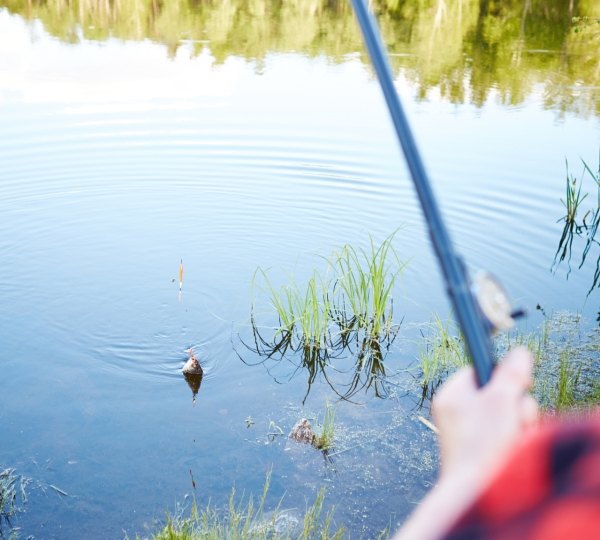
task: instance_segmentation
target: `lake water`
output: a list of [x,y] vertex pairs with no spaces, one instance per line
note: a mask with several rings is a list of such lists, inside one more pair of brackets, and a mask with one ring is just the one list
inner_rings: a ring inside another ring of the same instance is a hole
[[[239,41],[227,40],[220,6],[188,7],[185,32],[163,12],[152,29],[124,32],[118,16],[90,20],[90,12],[60,14],[52,2],[36,4],[38,11],[0,2],[0,465],[32,479],[26,511],[15,521],[23,534],[43,538],[113,538],[149,534],[168,511],[194,491],[199,504],[223,504],[234,485],[238,493],[259,493],[268,470],[272,469],[271,507],[285,493],[283,507],[299,514],[323,485],[340,521],[358,538],[401,521],[436,478],[437,456],[433,435],[417,420],[416,395],[405,394],[398,372],[416,361],[420,329],[437,313],[447,317],[449,308],[418,205],[378,87],[360,46],[351,12],[319,10],[278,13],[277,32],[263,29],[260,12],[231,15]],[[521,34],[521,51],[510,41],[502,64],[476,70],[478,51],[463,45],[478,26],[477,2],[431,4],[437,37],[421,28],[428,17],[413,19],[411,29],[431,37],[430,41],[404,42],[407,15],[381,15],[392,52],[397,85],[456,246],[472,269],[489,269],[499,276],[515,303],[530,312],[520,331],[534,331],[543,320],[539,310],[579,312],[591,326],[598,313],[598,287],[592,289],[598,251],[578,270],[583,244],[575,238],[570,275],[566,262],[550,271],[561,234],[567,158],[571,174],[581,177],[581,157],[595,170],[600,142],[598,79],[574,36],[548,21],[548,33]],[[378,243],[401,226],[393,244],[402,260],[411,260],[394,291],[394,314],[402,329],[384,359],[389,382],[387,399],[377,399],[370,388],[337,405],[338,453],[330,464],[315,450],[289,444],[285,436],[300,417],[322,418],[327,401],[337,402],[335,391],[320,377],[307,392],[307,373],[280,365],[275,373],[241,343],[251,341],[251,306],[265,325],[274,324],[267,293],[252,282],[257,267],[267,269],[274,284],[301,283],[344,243],[367,248],[372,236]],[[206,372],[196,399],[180,372],[190,345],[197,351]],[[462,7],[457,48],[440,42],[458,4]],[[326,23],[332,30],[319,41],[302,40],[307,29],[295,20]],[[584,204],[594,208],[597,187],[588,177]],[[183,290],[179,295],[178,268],[184,260]],[[465,61],[455,65],[447,57],[454,53]]]

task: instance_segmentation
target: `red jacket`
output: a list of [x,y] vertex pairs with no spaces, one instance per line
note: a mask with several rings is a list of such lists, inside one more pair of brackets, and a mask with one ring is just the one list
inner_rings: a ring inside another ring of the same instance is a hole
[[528,438],[513,455],[489,487],[461,518],[444,538],[448,540],[467,539],[518,540],[600,540],[600,412],[588,418],[578,420],[570,419],[548,422]]

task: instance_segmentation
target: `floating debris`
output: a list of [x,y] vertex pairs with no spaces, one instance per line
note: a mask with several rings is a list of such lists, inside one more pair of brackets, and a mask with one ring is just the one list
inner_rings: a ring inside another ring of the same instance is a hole
[[68,493],[63,490],[52,484],[48,484],[48,486],[62,496],[66,496],[66,497],[70,496]]
[[437,434],[439,434],[439,429],[431,422],[424,417],[418,414],[417,418],[418,420],[432,431]]

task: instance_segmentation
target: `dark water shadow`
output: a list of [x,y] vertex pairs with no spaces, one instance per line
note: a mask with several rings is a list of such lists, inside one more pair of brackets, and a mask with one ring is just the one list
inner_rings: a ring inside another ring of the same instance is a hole
[[183,373],[183,376],[190,389],[192,392],[192,401],[194,405],[195,403],[197,394],[199,392],[203,377],[202,373],[198,374]]

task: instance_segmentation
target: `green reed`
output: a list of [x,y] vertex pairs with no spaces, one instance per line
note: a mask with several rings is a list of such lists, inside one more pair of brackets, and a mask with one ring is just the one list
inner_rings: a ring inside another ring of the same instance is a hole
[[586,393],[581,403],[585,406],[592,407],[596,406],[600,404],[600,379],[597,379],[592,382],[591,387],[587,393]]
[[258,268],[253,278],[253,287],[256,283],[257,277],[259,274],[263,277],[270,295],[271,304],[277,314],[279,321],[279,325],[278,332],[292,332],[294,328],[295,324],[293,309],[291,307],[293,304],[292,300],[294,296],[289,286],[277,290],[272,284],[266,272],[262,269]]
[[327,403],[322,423],[320,427],[320,433],[317,434],[313,443],[315,447],[323,451],[327,451],[333,448],[335,432],[335,408],[329,403]]
[[270,301],[279,319],[279,326],[276,331],[276,336],[283,334],[288,336],[297,335],[302,347],[311,348],[320,348],[325,346],[329,334],[330,316],[330,303],[327,282],[315,271],[308,281],[306,286],[303,290],[293,281],[289,284],[277,289],[273,286],[264,270],[260,269],[256,272],[261,274],[267,285],[270,295]]
[[328,261],[336,274],[333,294],[336,319],[342,331],[357,329],[365,330],[368,335],[376,338],[381,335],[390,333],[393,313],[392,291],[398,277],[406,264],[400,261],[392,245],[395,232],[377,246],[371,238],[369,251],[357,249],[350,245],[345,245]]
[[298,289],[294,289],[293,302],[294,316],[297,323],[304,347],[319,349],[326,345],[329,333],[331,307],[326,283],[316,271],[308,281],[304,295]]
[[541,362],[543,350],[548,345],[548,335],[547,322],[545,321],[542,325],[540,333],[525,333],[521,332],[517,329],[505,334],[503,340],[498,340],[497,343],[503,351],[507,351],[516,346],[522,346],[527,348],[533,356],[534,360],[534,365],[536,366]]
[[468,364],[468,357],[465,351],[465,345],[462,336],[453,330],[451,320],[444,322],[439,316],[435,314],[433,323],[431,323],[429,335],[425,336],[425,348],[419,351],[419,363],[421,371],[421,383],[424,393],[430,393],[453,371]]
[[538,330],[529,334],[512,335],[499,343],[499,356],[516,344],[527,345],[534,357],[532,393],[540,405],[540,409],[559,412],[572,411],[581,411],[599,403],[600,397],[600,340],[600,327],[586,331],[582,326],[582,319],[578,314],[562,312],[550,316],[545,315],[545,321]]
[[[598,172],[594,172],[588,164],[582,159],[583,169],[579,181],[569,172],[568,161],[566,161],[566,171],[565,198],[560,199],[566,211],[565,215],[557,221],[565,223],[554,258],[552,268],[556,269],[559,263],[566,259],[569,266],[568,273],[571,269],[570,264],[574,238],[577,236],[586,238],[586,244],[583,251],[579,268],[583,265],[592,246],[596,243],[595,236],[600,224],[600,154]],[[596,208],[591,208],[584,212],[582,208],[582,202],[587,198],[588,193],[582,194],[582,188],[586,173],[590,175],[596,184],[598,194]],[[593,290],[598,282],[600,275],[596,275],[592,286],[589,292]]]
[[[577,180],[574,176],[569,174],[568,162],[566,159],[565,161],[567,173],[566,182],[566,190],[565,199],[560,199],[564,206],[567,212],[566,216],[563,218],[566,223],[573,223],[576,221],[577,215],[580,205],[587,196],[589,194],[585,193],[582,197],[581,193],[582,183],[577,184]],[[587,165],[584,161],[584,167],[589,169]]]
[[[377,397],[386,394],[381,382],[386,373],[382,362],[400,327],[392,322],[393,308],[392,290],[405,264],[400,261],[392,245],[393,233],[378,246],[371,238],[369,249],[364,250],[345,245],[327,260],[327,273],[321,274],[315,270],[302,288],[292,279],[288,284],[278,288],[273,285],[266,271],[257,268],[253,280],[253,287],[257,285],[260,277],[265,282],[271,305],[278,319],[276,328],[259,326],[253,305],[251,317],[253,346],[242,340],[244,346],[263,359],[255,363],[274,362],[287,359],[308,373],[308,387],[306,397],[317,377],[321,375],[341,399],[348,399],[361,389],[374,388]],[[338,380],[333,383],[326,374],[332,359],[339,359],[348,354],[354,359],[355,369],[346,370],[350,380],[343,383]]]
[[389,336],[392,331],[392,291],[398,277],[406,263],[400,261],[392,245],[393,234],[377,246],[371,238],[369,251],[345,245],[328,260],[329,267],[334,273],[331,279],[325,278],[315,270],[303,289],[293,281],[278,289],[274,287],[265,271],[259,268],[255,274],[254,283],[259,275],[265,280],[270,297],[270,302],[278,317],[280,323],[274,335],[295,335],[304,348],[322,348],[335,341],[332,331],[334,326],[338,328],[342,343],[351,331],[363,331],[372,339]]
[[556,387],[554,394],[554,409],[560,412],[570,408],[577,404],[576,390],[578,386],[580,371],[573,366],[571,359],[571,353],[568,348],[560,352],[560,356],[558,376]]

